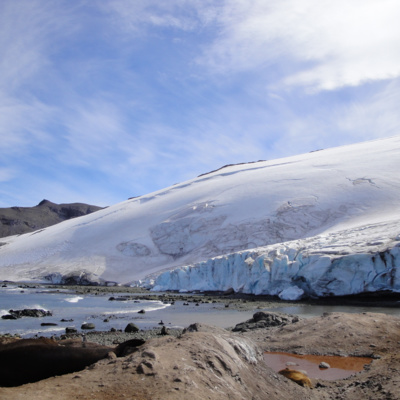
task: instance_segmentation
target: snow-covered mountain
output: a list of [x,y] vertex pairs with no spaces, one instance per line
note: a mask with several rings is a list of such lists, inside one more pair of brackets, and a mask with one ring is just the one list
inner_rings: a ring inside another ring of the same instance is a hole
[[198,290],[231,288],[247,292],[279,294],[286,298],[296,296],[303,291],[312,295],[343,294],[382,289],[400,290],[400,281],[398,277],[400,232],[400,136],[390,138],[314,152],[276,160],[229,166],[156,192],[126,201],[91,214],[32,233],[2,239],[0,250],[0,280],[25,280],[51,278],[59,281],[63,276],[90,273],[102,280],[126,283],[141,280],[148,283],[152,277],[157,289]]

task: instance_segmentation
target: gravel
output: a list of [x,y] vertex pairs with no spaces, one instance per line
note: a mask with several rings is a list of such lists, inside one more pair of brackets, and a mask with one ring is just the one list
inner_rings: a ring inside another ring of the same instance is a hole
[[[154,328],[156,329],[143,330],[133,333],[128,333],[120,331],[113,332],[107,331],[108,332],[100,331],[92,331],[85,333],[69,334],[65,334],[55,338],[56,340],[71,339],[80,339],[85,340],[89,342],[96,343],[101,345],[110,346],[116,345],[132,339],[140,339],[147,340],[163,336],[165,336],[161,334],[161,328]],[[182,329],[167,328],[168,335],[176,337],[180,336],[182,332]]]

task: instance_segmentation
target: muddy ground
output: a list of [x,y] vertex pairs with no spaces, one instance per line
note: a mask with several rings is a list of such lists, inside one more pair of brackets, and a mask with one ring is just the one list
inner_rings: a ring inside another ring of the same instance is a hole
[[[354,314],[340,313],[329,313],[319,317],[305,319],[279,326],[245,330],[241,332],[232,332],[218,328],[199,325],[178,336],[158,336],[149,340],[136,352],[128,356],[119,358],[110,356],[81,371],[12,388],[0,388],[0,399],[53,399],[57,400],[72,399],[134,399],[138,400],[167,399],[251,399],[255,400],[294,399],[400,399],[400,318],[371,312]],[[372,363],[362,371],[348,378],[334,381],[313,380],[314,389],[304,388],[278,374],[265,365],[263,351],[279,351],[303,354],[368,356],[373,357]],[[260,306],[265,307],[265,303],[258,299],[231,299],[224,297],[230,306],[251,307],[256,311]]]

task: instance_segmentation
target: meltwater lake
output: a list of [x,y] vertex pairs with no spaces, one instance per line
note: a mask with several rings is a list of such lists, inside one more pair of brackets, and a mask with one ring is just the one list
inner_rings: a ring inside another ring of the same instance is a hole
[[[161,301],[143,300],[142,295],[140,300],[114,301],[108,300],[113,294],[108,292],[103,295],[79,294],[63,289],[58,290],[42,288],[24,288],[9,285],[0,289],[0,317],[9,314],[9,310],[36,309],[41,309],[52,312],[52,316],[36,318],[30,317],[24,317],[14,320],[0,318],[0,334],[18,334],[24,337],[60,335],[65,333],[65,327],[73,327],[80,331],[81,325],[86,322],[94,323],[96,331],[108,331],[112,328],[124,330],[128,323],[133,322],[141,329],[149,329],[158,327],[162,319],[168,328],[183,328],[195,322],[201,322],[223,327],[229,327],[250,318],[254,312],[245,312],[234,310],[223,310],[224,304],[191,304],[184,306],[182,301],[177,301],[173,304],[165,304]],[[54,323],[58,326],[41,326],[42,323]],[[125,293],[117,293],[114,297],[121,297]],[[132,297],[132,293],[125,294]],[[142,309],[146,313],[139,313]]]
[[[134,299],[125,301],[110,301],[109,298],[114,295],[110,293],[98,294],[76,294],[73,290],[41,287],[31,288],[19,287],[15,285],[8,285],[0,288],[0,317],[9,313],[9,310],[36,309],[41,309],[52,312],[52,316],[48,316],[39,318],[25,317],[14,320],[0,318],[0,334],[17,334],[25,338],[37,336],[43,336],[62,335],[67,327],[74,327],[81,333],[81,325],[86,322],[94,323],[96,331],[108,331],[112,328],[124,330],[128,323],[133,322],[142,330],[158,327],[161,320],[168,328],[184,328],[195,322],[199,322],[226,328],[232,327],[239,323],[250,319],[256,310],[279,312],[297,315],[301,317],[311,317],[321,315],[325,312],[378,312],[393,315],[400,316],[400,303],[392,307],[341,306],[329,305],[287,304],[278,304],[272,307],[242,310],[226,308],[223,303],[186,303],[178,300],[173,304],[152,300],[143,300],[143,293],[136,299],[132,293],[116,293],[114,297],[120,297],[125,294]],[[57,326],[41,326],[42,323],[53,323]],[[142,309],[146,313],[139,313]]]

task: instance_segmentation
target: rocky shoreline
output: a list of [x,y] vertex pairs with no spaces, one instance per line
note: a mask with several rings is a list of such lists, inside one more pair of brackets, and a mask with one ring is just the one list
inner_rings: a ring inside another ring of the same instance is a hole
[[47,284],[37,286],[49,289],[58,290],[69,290],[77,294],[107,295],[111,296],[125,294],[131,294],[136,299],[166,301],[170,301],[199,302],[204,301],[217,303],[221,303],[238,310],[261,308],[271,308],[280,307],[283,305],[328,305],[345,306],[376,307],[385,307],[400,308],[400,293],[388,291],[381,291],[344,296],[333,296],[321,298],[297,300],[282,300],[277,296],[236,293],[232,290],[221,292],[177,293],[179,292],[153,292],[143,288],[124,286],[90,286],[68,285],[53,285]]
[[[214,308],[232,310],[256,312],[267,309],[272,310],[283,307],[297,306],[296,307],[317,305],[340,306],[367,307],[372,311],[377,307],[400,308],[400,294],[383,292],[378,293],[368,296],[363,295],[295,301],[282,300],[276,297],[268,296],[258,296],[233,292],[181,293],[168,292],[156,293],[142,288],[121,286],[86,286],[30,284],[19,284],[21,290],[29,288],[41,289],[52,292],[67,291],[74,294],[81,295],[108,296],[109,300],[119,301],[128,299],[137,301],[144,300],[155,300],[168,304],[199,305],[206,303]],[[113,329],[107,331],[101,330],[83,330],[71,333],[57,334],[57,339],[66,338],[80,339],[85,338],[93,342],[104,345],[117,344],[133,338],[137,338],[146,340],[162,336],[161,332],[162,326],[155,328],[147,329],[129,333]],[[181,334],[182,329],[174,329],[166,324],[165,328],[170,336],[176,337]],[[256,327],[260,328],[265,325],[265,321],[260,321]],[[244,332],[246,320],[241,324]],[[4,283],[3,285],[16,284],[10,282]],[[4,333],[2,336],[11,336]],[[236,327],[236,331],[242,330]]]
[[[251,319],[239,324],[232,331],[201,324],[193,324],[185,330],[169,330],[168,335],[161,335],[161,328],[143,332],[130,333],[120,332],[93,332],[68,336],[78,346],[92,348],[93,342],[114,349],[118,344],[134,339],[142,339],[146,342],[131,354],[116,357],[109,354],[84,370],[14,387],[0,387],[0,398],[17,399],[28,397],[33,400],[45,399],[66,400],[72,398],[83,400],[94,398],[104,400],[131,398],[137,400],[177,400],[190,398],[194,400],[210,399],[214,400],[251,398],[255,400],[305,399],[314,400],[324,399],[355,400],[363,399],[396,400],[400,397],[400,379],[398,372],[400,365],[400,318],[378,313],[326,313],[322,316],[302,319],[282,313],[256,312]],[[263,358],[263,352],[280,352],[309,355],[370,357],[374,360],[361,371],[343,379],[330,380],[307,378],[307,387],[300,386],[268,366]]]

